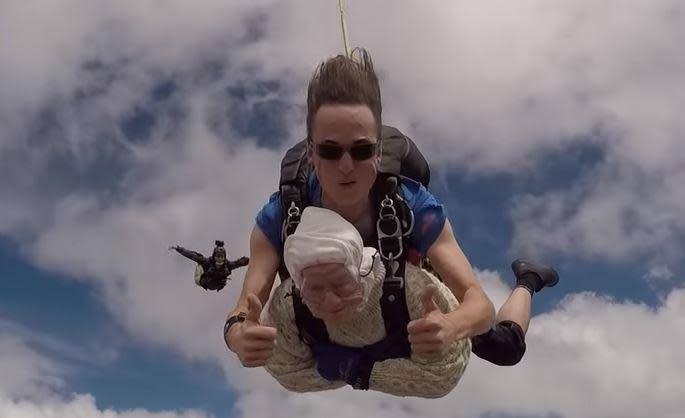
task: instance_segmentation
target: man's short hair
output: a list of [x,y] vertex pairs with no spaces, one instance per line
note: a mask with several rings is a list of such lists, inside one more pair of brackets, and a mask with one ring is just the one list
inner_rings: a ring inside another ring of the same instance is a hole
[[352,51],[351,58],[341,55],[329,59],[319,65],[313,75],[309,83],[307,98],[307,138],[311,141],[314,116],[322,105],[331,104],[365,105],[369,107],[373,114],[378,126],[378,135],[380,136],[382,105],[378,78],[374,70],[370,54],[364,48],[356,48]]

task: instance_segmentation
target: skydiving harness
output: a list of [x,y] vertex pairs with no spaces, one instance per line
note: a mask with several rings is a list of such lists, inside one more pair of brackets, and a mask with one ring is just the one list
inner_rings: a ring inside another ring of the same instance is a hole
[[[408,340],[407,325],[410,319],[406,301],[404,276],[408,252],[407,243],[414,227],[414,214],[405,201],[400,183],[400,175],[409,177],[428,186],[430,175],[428,164],[412,140],[393,127],[383,126],[381,133],[382,158],[378,176],[371,191],[375,212],[375,238],[373,244],[377,249],[386,271],[380,305],[387,336],[379,342],[366,347],[371,355],[364,356],[362,367],[366,369],[351,384],[356,389],[368,389],[368,380],[374,362],[394,358],[409,357],[411,352]],[[310,198],[307,194],[308,180],[312,170],[306,159],[307,144],[305,140],[292,147],[283,158],[281,166],[281,177],[279,185],[283,215],[283,221],[281,233],[282,242],[295,231],[300,221],[302,212],[310,203]],[[317,343],[329,343],[330,339],[323,321],[315,317],[303,302],[297,290],[293,284],[292,296],[295,319],[301,340],[310,346]],[[282,280],[290,276],[283,262],[279,271]],[[384,353],[392,348],[392,354]]]

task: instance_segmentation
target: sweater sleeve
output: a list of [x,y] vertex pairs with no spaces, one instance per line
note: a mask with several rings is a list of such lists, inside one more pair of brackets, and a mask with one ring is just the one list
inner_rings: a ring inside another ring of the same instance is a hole
[[[376,363],[373,368],[369,384],[370,389],[387,393],[398,396],[414,396],[428,398],[435,398],[445,396],[457,385],[467,366],[471,350],[471,343],[468,338],[451,343],[444,355],[430,358],[419,357],[412,354],[411,358],[391,359]],[[443,312],[454,310],[458,305],[457,300],[448,288],[436,278],[428,273],[408,263],[405,275],[407,305],[411,320],[422,317],[422,307],[420,297],[422,289],[429,284],[437,285],[439,291],[436,302]]]
[[329,381],[321,377],[316,369],[315,364],[310,348],[300,340],[295,322],[292,298],[289,294],[293,281],[289,279],[282,282],[276,289],[272,295],[268,306],[263,315],[262,321],[263,325],[275,327],[277,331],[277,340],[272,357],[267,361],[265,368],[285,389],[296,392],[308,392],[335,389],[345,386],[345,382],[339,381]]

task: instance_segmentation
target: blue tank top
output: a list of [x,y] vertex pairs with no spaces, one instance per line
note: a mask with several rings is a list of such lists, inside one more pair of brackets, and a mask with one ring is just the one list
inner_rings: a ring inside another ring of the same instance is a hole
[[[401,177],[401,185],[405,200],[413,212],[415,219],[414,228],[408,240],[409,247],[424,256],[443,229],[446,217],[443,205],[420,183],[406,177]],[[282,255],[283,249],[283,243],[281,236],[283,217],[280,191],[271,195],[268,201],[256,216],[256,224],[266,236],[277,252]],[[310,205],[321,207],[321,188],[316,175],[311,173],[308,180],[308,195],[311,200]]]

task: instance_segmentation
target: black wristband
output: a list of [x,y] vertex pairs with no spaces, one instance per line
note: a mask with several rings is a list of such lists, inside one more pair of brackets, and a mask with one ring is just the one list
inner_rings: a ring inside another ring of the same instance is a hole
[[230,327],[237,323],[244,322],[246,318],[247,314],[243,312],[239,312],[237,315],[235,315],[228,317],[224,325],[223,330],[223,335],[225,340],[227,339],[227,335],[229,330],[230,330]]

